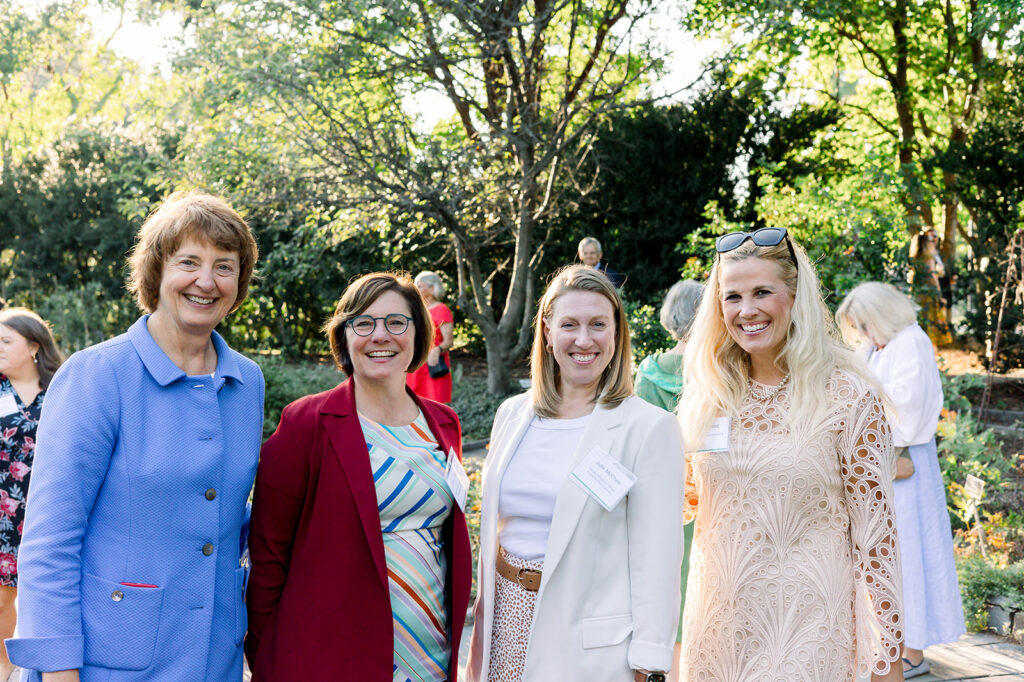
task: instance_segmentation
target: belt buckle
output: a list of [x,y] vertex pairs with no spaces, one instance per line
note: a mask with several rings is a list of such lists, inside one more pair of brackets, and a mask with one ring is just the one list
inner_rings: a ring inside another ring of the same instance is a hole
[[529,589],[525,583],[524,578],[524,573],[535,574],[539,573],[537,571],[523,567],[518,569],[516,576],[517,580],[522,588]]

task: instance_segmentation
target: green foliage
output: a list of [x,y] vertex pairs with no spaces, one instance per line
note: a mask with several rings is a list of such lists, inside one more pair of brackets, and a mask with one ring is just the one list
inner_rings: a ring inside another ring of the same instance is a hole
[[489,438],[495,413],[502,402],[510,396],[507,395],[495,396],[488,392],[486,377],[459,376],[457,381],[453,380],[453,391],[451,407],[459,415],[464,441],[468,441]]
[[631,337],[631,344],[634,366],[638,365],[641,360],[649,355],[663,352],[672,348],[676,343],[671,336],[660,324],[660,300],[657,308],[651,305],[626,299],[623,303],[628,320]]
[[263,432],[264,439],[270,436],[277,428],[282,410],[290,403],[301,397],[331,389],[340,383],[345,377],[332,365],[326,362],[312,362],[292,363],[277,355],[255,355],[251,358],[259,364],[263,372],[266,386]]
[[979,376],[968,374],[953,376],[942,373],[945,406],[938,426],[938,438],[937,449],[947,494],[947,503],[954,526],[962,529],[973,525],[974,521],[969,516],[969,501],[963,490],[967,475],[973,475],[986,482],[986,490],[990,492],[999,489],[1005,475],[1013,468],[1002,452],[1001,446],[992,429],[986,428],[974,415],[965,393],[978,386],[982,380]]
[[997,566],[978,556],[958,557],[957,570],[963,607],[968,629],[974,631],[984,630],[988,624],[987,602],[996,597],[1006,597],[1006,606],[1015,609],[1024,609],[1024,561],[1003,567]]

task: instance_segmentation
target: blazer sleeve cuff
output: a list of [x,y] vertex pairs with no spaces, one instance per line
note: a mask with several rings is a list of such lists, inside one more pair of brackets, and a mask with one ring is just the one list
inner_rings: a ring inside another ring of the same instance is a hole
[[47,672],[81,669],[84,663],[84,635],[69,635],[65,636],[5,639],[8,655],[12,663],[24,669]]
[[628,661],[631,669],[636,670],[641,669],[662,672],[666,672],[670,670],[673,663],[673,646],[668,647],[653,643],[634,640],[629,643],[628,654]]

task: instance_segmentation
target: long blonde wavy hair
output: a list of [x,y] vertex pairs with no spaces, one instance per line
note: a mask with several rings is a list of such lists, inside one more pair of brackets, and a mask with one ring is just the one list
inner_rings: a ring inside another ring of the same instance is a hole
[[750,357],[728,334],[722,311],[720,276],[723,264],[733,264],[749,258],[759,258],[776,263],[780,275],[794,298],[786,340],[775,361],[781,372],[788,373],[791,399],[790,423],[801,423],[812,420],[828,407],[826,386],[835,369],[846,369],[875,386],[867,367],[839,339],[832,317],[821,296],[819,281],[812,265],[803,249],[792,240],[795,263],[785,242],[772,247],[758,246],[749,240],[736,249],[719,255],[708,280],[684,355],[684,391],[678,412],[688,450],[696,449],[702,443],[713,420],[720,416],[736,417],[749,388]]

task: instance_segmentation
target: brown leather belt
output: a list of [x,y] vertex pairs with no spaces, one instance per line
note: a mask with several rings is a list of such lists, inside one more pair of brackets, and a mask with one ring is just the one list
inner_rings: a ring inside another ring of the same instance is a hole
[[505,559],[503,550],[499,547],[496,563],[496,569],[498,574],[513,583],[517,583],[524,589],[528,591],[534,592],[538,591],[541,583],[542,572],[536,570],[514,567]]

